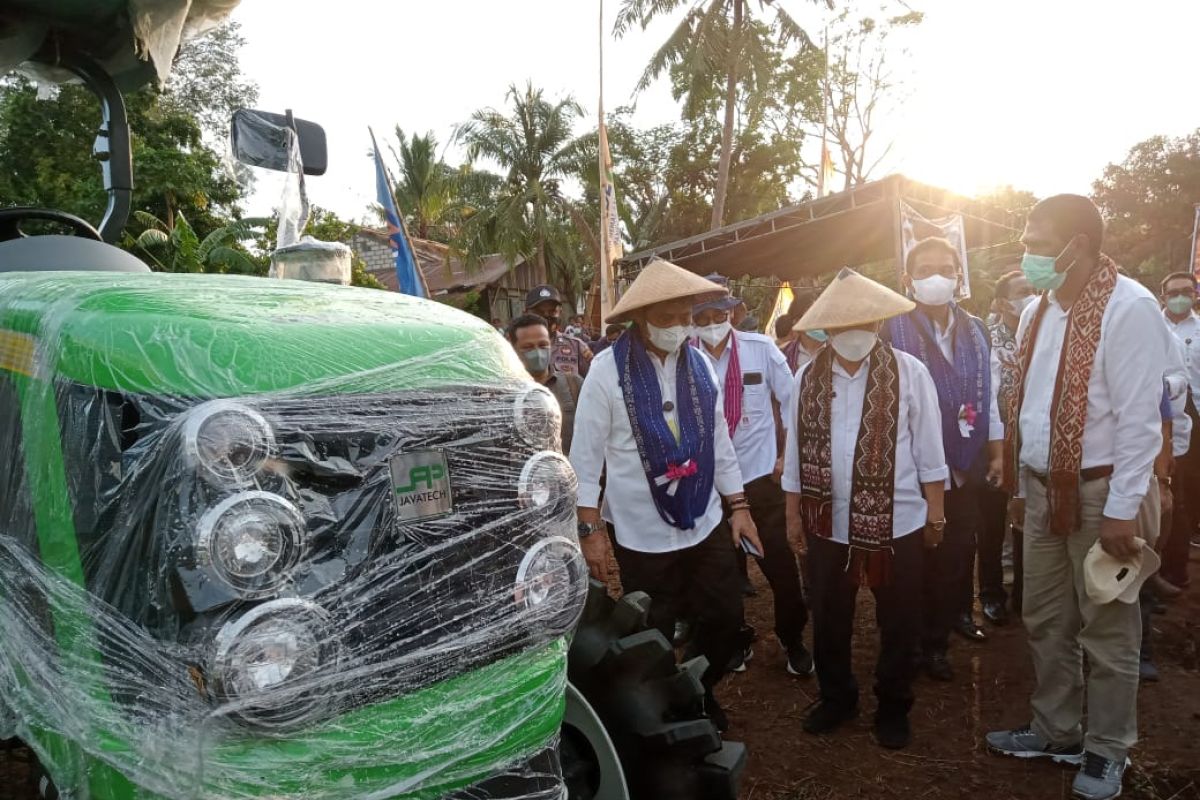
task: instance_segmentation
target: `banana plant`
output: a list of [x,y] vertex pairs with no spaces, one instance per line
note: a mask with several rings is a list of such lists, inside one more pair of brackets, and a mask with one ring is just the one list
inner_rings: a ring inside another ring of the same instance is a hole
[[150,213],[135,210],[134,217],[145,229],[135,237],[126,235],[126,243],[150,261],[153,269],[169,272],[265,274],[265,264],[241,246],[241,242],[253,239],[270,221],[264,218],[246,218],[218,228],[201,239],[182,213],[177,213],[172,226]]

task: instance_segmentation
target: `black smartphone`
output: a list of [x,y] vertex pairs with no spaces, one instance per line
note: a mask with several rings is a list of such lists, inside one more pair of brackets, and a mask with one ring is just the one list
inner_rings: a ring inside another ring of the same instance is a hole
[[740,541],[740,545],[744,552],[757,558],[763,558],[762,552],[749,540],[743,537]]

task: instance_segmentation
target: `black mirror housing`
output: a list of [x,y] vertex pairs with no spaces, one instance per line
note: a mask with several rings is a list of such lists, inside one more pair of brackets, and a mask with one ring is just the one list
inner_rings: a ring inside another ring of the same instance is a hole
[[328,161],[326,134],[320,125],[284,114],[248,109],[239,109],[233,113],[231,128],[232,150],[237,160],[250,166],[284,172],[288,172],[289,137],[293,129],[298,138],[304,174],[318,177],[326,172]]

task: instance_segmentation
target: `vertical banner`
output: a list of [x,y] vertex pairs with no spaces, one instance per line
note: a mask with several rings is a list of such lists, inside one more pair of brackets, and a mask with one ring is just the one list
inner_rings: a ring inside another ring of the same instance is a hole
[[1192,275],[1200,279],[1200,248],[1197,247],[1200,242],[1200,204],[1196,204],[1195,209],[1194,226],[1191,251],[1190,266]]
[[962,280],[956,299],[961,300],[971,297],[969,270],[964,220],[960,213],[932,220],[927,219],[909,205],[900,201],[900,227],[901,251],[898,271],[901,275],[904,270],[904,264],[910,251],[917,242],[930,237],[940,237],[949,240],[958,251],[962,272]]
[[602,115],[599,130],[601,227],[601,245],[602,263],[600,267],[601,313],[602,319],[606,319],[616,301],[614,263],[622,257],[624,252],[613,175],[612,159],[608,143],[606,126]]
[[765,334],[774,338],[775,334],[775,325],[777,321],[787,313],[794,299],[794,294],[789,282],[784,281],[778,291],[775,302],[764,330]]

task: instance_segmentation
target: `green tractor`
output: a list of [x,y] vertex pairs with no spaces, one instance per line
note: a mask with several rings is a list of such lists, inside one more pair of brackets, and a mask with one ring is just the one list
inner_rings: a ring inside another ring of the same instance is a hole
[[[645,622],[646,596],[612,599],[588,577],[575,534],[574,475],[559,447],[560,413],[551,395],[528,379],[508,345],[485,323],[446,306],[393,293],[294,280],[156,273],[114,245],[130,212],[133,173],[121,92],[151,79],[177,46],[143,41],[157,11],[183,8],[183,33],[198,15],[235,3],[105,0],[10,0],[0,12],[0,43],[27,42],[21,62],[49,79],[80,78],[100,100],[103,120],[97,144],[110,205],[99,228],[59,210],[0,208],[0,446],[7,468],[0,478],[0,740],[34,754],[33,796],[79,800],[427,798],[734,800],[745,748],[723,741],[702,710],[701,660],[677,666],[672,647]],[[323,139],[289,117],[286,141],[299,144],[308,165],[323,161]],[[68,227],[72,235],[25,235],[33,221]]]

